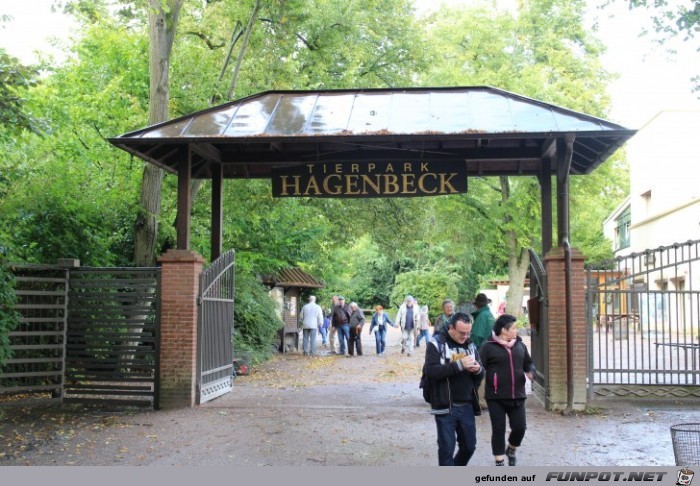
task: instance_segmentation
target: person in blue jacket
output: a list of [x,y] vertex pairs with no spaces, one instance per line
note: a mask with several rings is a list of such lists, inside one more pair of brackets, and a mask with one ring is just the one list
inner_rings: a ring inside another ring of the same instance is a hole
[[373,314],[369,331],[370,336],[376,326],[377,329],[375,333],[376,347],[376,354],[383,357],[385,353],[386,343],[387,326],[391,325],[391,326],[396,327],[387,314],[385,313],[382,305],[377,305],[375,309],[377,311]]

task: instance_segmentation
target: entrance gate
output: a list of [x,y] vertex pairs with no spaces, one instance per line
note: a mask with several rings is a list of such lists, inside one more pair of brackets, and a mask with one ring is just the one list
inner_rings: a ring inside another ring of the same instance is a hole
[[540,257],[530,248],[530,298],[528,302],[528,314],[531,332],[531,354],[537,371],[533,385],[533,391],[544,403],[549,381],[549,353],[548,349],[549,335],[546,319],[547,293],[547,277],[545,268]]
[[610,260],[588,268],[586,303],[587,311],[589,399],[610,396],[700,397],[700,240],[649,250]]
[[233,360],[234,293],[235,261],[235,251],[230,250],[218,258],[205,270],[200,275],[200,286],[197,342],[197,402],[201,404],[232,391]]
[[78,403],[159,408],[158,400],[160,268],[110,268],[64,267],[57,265],[12,265],[17,285],[15,292],[17,299],[14,309],[21,315],[20,326],[9,333],[12,356],[0,370],[0,395],[14,398],[7,403],[45,400],[67,403]]
[[[636,132],[598,118],[490,87],[453,87],[445,88],[404,88],[304,91],[269,91],[108,139],[113,145],[178,176],[176,247],[171,256],[174,268],[188,271],[188,265],[174,266],[180,252],[190,252],[190,189],[193,179],[211,180],[211,259],[221,254],[223,218],[224,179],[270,179],[277,182],[280,196],[341,197],[411,197],[423,194],[456,194],[465,189],[468,177],[536,177],[539,183],[542,214],[541,238],[543,253],[552,250],[553,185],[556,181],[556,213],[560,246],[569,239],[569,176],[590,174]],[[172,377],[173,396],[180,393],[192,399],[192,375],[204,382],[205,368],[200,360],[195,373],[191,368],[167,370]],[[164,319],[164,335],[177,335],[178,320]],[[230,361],[221,359],[209,369],[228,372]],[[568,279],[561,287],[567,290],[558,306],[572,301]],[[177,343],[190,352],[191,337],[183,336]],[[561,316],[549,320],[552,327],[561,323]],[[561,296],[550,289],[549,298]]]

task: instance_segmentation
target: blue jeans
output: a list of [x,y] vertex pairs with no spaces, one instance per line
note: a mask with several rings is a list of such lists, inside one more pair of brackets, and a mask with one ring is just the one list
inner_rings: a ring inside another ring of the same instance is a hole
[[350,336],[350,328],[349,324],[345,324],[337,327],[338,332],[338,336],[340,348],[340,354],[342,355],[346,354],[346,344],[349,340]]
[[425,329],[427,330],[420,330],[416,342],[416,346],[418,346],[419,345],[422,338],[426,338],[425,339],[426,346],[430,339],[429,334],[429,330]]
[[316,354],[317,329],[303,329],[303,349],[304,353],[312,355]]
[[385,351],[386,343],[386,326],[376,326],[378,327],[374,330],[376,343],[376,350],[377,354],[381,354]]
[[322,338],[322,345],[324,345],[327,343],[328,333],[328,328],[324,327],[321,327],[319,330],[320,333]]
[[[435,415],[435,419],[437,428],[438,448],[438,457],[440,466],[466,466],[474,453],[476,448],[476,432],[475,419],[471,403],[468,403],[464,406],[452,406],[450,413],[441,415]],[[459,448],[455,456],[454,452],[457,443]]]

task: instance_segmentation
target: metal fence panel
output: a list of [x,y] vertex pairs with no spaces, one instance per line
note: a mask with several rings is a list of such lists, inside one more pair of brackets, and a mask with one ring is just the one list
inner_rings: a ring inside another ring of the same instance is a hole
[[73,403],[92,403],[158,407],[160,270],[156,268],[67,268],[45,265],[13,265],[12,270],[17,280],[15,309],[23,316],[21,326],[9,334],[13,356],[0,370],[0,394],[13,404],[42,399]]
[[590,383],[589,398],[617,395],[673,397],[700,396],[700,261],[698,240],[644,251],[589,267],[587,272],[588,357]]
[[66,349],[66,372],[65,401],[72,403],[107,403],[157,408],[157,384],[159,348],[159,270],[151,268],[81,268],[71,271]]
[[65,269],[53,266],[33,265],[15,265],[10,267],[16,279],[16,303],[15,308],[21,316],[21,325],[9,334],[12,356],[0,370],[0,395],[15,399],[44,400],[55,401],[61,399],[64,384],[63,380],[67,309],[68,274]]
[[235,252],[231,250],[222,255],[200,274],[200,295],[199,299],[197,376],[198,402],[203,403],[231,391],[233,372],[233,345],[232,340],[234,320]]

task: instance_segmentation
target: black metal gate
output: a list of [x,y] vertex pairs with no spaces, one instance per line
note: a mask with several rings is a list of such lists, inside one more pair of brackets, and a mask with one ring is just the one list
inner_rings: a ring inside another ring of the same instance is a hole
[[214,261],[200,276],[200,286],[198,326],[197,367],[197,402],[201,404],[231,391],[233,374],[233,346],[235,267],[235,252],[231,249]]
[[9,334],[12,357],[0,370],[0,395],[10,398],[20,397],[25,401],[49,400],[62,402],[158,407],[159,325],[160,268],[109,268],[63,267],[56,265],[12,265],[11,269],[17,282],[15,308],[21,316],[20,326]]
[[587,311],[589,398],[613,396],[700,397],[700,240],[649,250],[614,259],[588,268],[586,302]]
[[8,334],[12,355],[0,369],[0,396],[11,397],[16,401],[33,401],[38,399],[61,402],[63,395],[66,328],[67,324],[68,288],[68,269],[46,265],[10,266],[16,282],[16,303],[14,308],[21,315],[21,324]]
[[159,348],[159,308],[160,270],[155,268],[78,268],[70,271],[65,368],[64,402],[111,404],[158,408]]
[[546,391],[549,385],[549,372],[548,368],[549,350],[548,346],[549,336],[546,311],[548,299],[547,286],[547,275],[543,264],[540,258],[533,250],[529,250],[530,258],[530,298],[528,302],[528,314],[531,332],[531,354],[537,370],[533,385],[533,393],[544,402],[547,395]]

